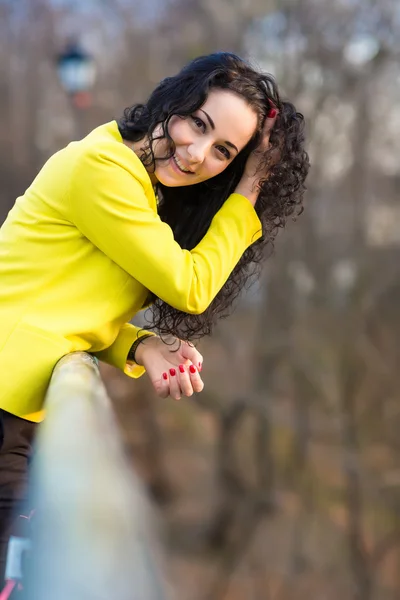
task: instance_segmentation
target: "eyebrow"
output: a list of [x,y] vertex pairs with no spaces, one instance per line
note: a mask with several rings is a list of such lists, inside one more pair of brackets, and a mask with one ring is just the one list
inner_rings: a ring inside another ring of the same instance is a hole
[[[203,112],[207,119],[212,129],[215,130],[215,126],[214,122],[207,112],[202,109],[198,109],[202,112]],[[236,150],[237,153],[239,153],[239,151],[237,147],[232,143],[228,141],[223,142],[228,146]]]

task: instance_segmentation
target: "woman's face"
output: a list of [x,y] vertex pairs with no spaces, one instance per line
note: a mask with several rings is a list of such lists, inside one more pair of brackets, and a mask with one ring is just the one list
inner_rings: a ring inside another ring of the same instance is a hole
[[[216,176],[223,171],[251,139],[255,132],[257,125],[257,115],[240,96],[226,90],[212,90],[203,106],[188,117],[173,116],[170,120],[168,129],[176,148],[174,156],[168,160],[157,161],[153,178],[166,186],[172,187],[185,186],[202,182]],[[165,137],[153,142],[154,156],[160,158],[168,154],[169,146]],[[157,137],[161,132],[161,126],[154,131],[153,137]]]

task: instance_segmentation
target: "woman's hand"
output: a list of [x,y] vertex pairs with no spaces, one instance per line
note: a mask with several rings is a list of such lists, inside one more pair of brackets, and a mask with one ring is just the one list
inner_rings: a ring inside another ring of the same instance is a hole
[[254,206],[257,200],[259,192],[258,186],[261,180],[268,174],[260,169],[260,164],[264,158],[266,152],[270,146],[270,134],[275,124],[278,113],[277,109],[273,108],[270,111],[265,120],[263,131],[263,135],[259,145],[248,157],[242,177],[238,185],[235,190],[235,192],[243,195],[249,199],[253,206]]
[[202,368],[203,358],[196,348],[186,342],[180,341],[180,348],[176,350],[179,340],[175,340],[174,344],[170,345],[165,343],[157,335],[148,338],[138,345],[135,355],[137,363],[144,366],[156,392],[161,398],[171,397],[178,400],[183,396],[190,396],[195,392],[203,391],[204,385],[199,372]]

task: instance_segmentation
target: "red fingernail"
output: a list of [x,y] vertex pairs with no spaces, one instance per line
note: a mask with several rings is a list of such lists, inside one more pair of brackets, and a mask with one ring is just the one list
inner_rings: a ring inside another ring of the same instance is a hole
[[174,368],[171,368],[169,371],[171,376],[175,376],[176,374],[176,372]]
[[196,367],[194,365],[190,365],[189,369],[191,373],[196,373]]
[[203,370],[202,369],[202,364],[200,361],[198,364],[199,371]]
[[166,372],[164,372],[162,376],[164,380],[167,380],[168,378],[168,376]]
[[277,112],[277,110],[275,109],[270,109],[270,111],[268,113],[267,117],[270,118],[274,118],[276,116]]
[[186,372],[185,371],[185,369],[183,365],[179,365],[179,371],[182,373]]

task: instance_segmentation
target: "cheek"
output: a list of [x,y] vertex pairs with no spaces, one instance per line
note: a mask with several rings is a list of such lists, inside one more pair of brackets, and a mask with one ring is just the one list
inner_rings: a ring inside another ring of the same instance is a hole
[[187,144],[191,143],[192,131],[188,119],[184,119],[174,116],[171,120],[169,124],[169,133],[175,144],[180,145]]
[[156,157],[162,156],[165,152],[167,148],[167,141],[165,137],[163,137],[163,129],[160,123],[154,130],[152,134],[153,139],[152,146]]
[[221,165],[219,164],[214,167],[213,172],[214,176],[218,175],[224,171],[227,167],[229,165]]
[[168,150],[168,143],[166,139],[164,138],[160,138],[162,139],[157,139],[153,141],[153,151],[156,158],[161,158],[165,156]]
[[175,141],[176,136],[179,134],[179,123],[180,119],[179,119],[175,116],[173,116],[170,121],[168,127],[168,131],[171,138]]
[[203,171],[203,175],[202,180],[204,181],[211,178],[216,176],[223,172],[229,165],[230,163],[225,164],[214,158],[206,162],[206,167]]
[[214,157],[210,166],[212,169],[215,175],[217,175],[223,172],[231,163],[231,161],[222,161]]

